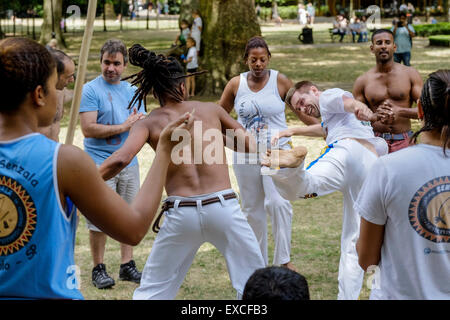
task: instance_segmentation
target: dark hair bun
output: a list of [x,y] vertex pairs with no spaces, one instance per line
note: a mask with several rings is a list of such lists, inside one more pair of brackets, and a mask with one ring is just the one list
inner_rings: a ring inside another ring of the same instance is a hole
[[131,64],[144,68],[144,66],[149,59],[153,59],[157,56],[156,55],[155,53],[148,50],[139,44],[134,44],[129,50],[129,60]]
[[170,74],[165,66],[166,63],[164,63],[166,59],[164,55],[161,54],[157,55],[153,52],[146,49],[139,44],[134,44],[129,50],[129,60],[131,64],[139,67],[143,68],[144,72],[147,73],[153,77],[162,75],[170,78]]

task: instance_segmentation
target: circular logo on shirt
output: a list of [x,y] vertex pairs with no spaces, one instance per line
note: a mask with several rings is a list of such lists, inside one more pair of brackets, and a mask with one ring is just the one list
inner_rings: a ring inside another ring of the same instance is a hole
[[409,220],[413,228],[418,234],[426,239],[436,243],[445,242],[450,244],[450,176],[444,176],[429,181],[422,186],[415,194],[410,202],[409,211]]
[[24,188],[15,180],[6,176],[0,175],[0,257],[17,252],[25,246],[30,240],[34,232],[37,218],[35,206],[33,200]]

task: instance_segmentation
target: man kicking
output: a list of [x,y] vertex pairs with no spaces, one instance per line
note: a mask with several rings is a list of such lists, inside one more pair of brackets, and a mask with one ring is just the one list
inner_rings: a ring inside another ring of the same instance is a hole
[[388,144],[390,153],[409,146],[409,139],[412,135],[410,119],[417,119],[417,108],[411,108],[412,104],[419,99],[423,84],[421,76],[414,68],[394,62],[394,55],[396,48],[393,35],[390,30],[380,29],[373,33],[372,38],[371,51],[375,56],[376,62],[376,66],[356,79],[353,89],[353,94],[356,99],[368,105],[371,110],[382,115],[381,119],[372,123],[375,135],[384,138]]
[[359,234],[359,217],[354,211],[353,206],[364,179],[372,164],[379,156],[387,153],[387,145],[383,139],[375,137],[369,121],[376,121],[380,115],[375,114],[364,104],[354,99],[351,93],[337,88],[321,91],[312,82],[304,81],[298,83],[288,93],[286,100],[294,108],[300,110],[308,115],[322,118],[322,125],[328,147],[325,152],[304,170],[302,165],[307,150],[303,147],[297,147],[289,151],[279,150],[272,150],[269,157],[261,164],[270,167],[282,167],[274,172],[272,177],[281,195],[288,200],[306,199],[339,191],[343,193],[344,208],[341,241],[341,252],[338,277],[339,287],[338,299],[357,299],[361,288],[364,274],[358,263],[358,258],[355,247]]
[[[129,163],[146,142],[155,150],[160,133],[167,123],[185,113],[195,111],[193,131],[181,133],[182,141],[174,149],[169,166],[165,187],[168,197],[163,204],[164,221],[157,235],[143,271],[140,285],[134,293],[133,299],[174,299],[194,258],[197,251],[204,242],[211,242],[225,257],[232,284],[238,293],[238,297],[242,296],[246,281],[255,270],[265,266],[258,242],[242,212],[235,192],[231,189],[223,137],[227,129],[236,134],[236,139],[245,142],[247,151],[250,147],[250,139],[246,139],[244,128],[223,109],[219,105],[194,101],[185,101],[187,94],[184,71],[176,59],[155,54],[138,45],[134,45],[129,51],[130,63],[144,69],[134,76],[133,85],[140,85],[132,102],[145,102],[146,95],[150,92],[158,99],[161,107],[152,111],[147,118],[134,124],[124,145],[103,162],[99,169],[103,178],[108,179],[116,174]],[[158,231],[159,217],[152,230]]]

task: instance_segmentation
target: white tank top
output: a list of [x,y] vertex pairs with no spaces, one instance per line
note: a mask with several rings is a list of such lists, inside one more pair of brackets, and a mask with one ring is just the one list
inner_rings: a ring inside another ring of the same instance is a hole
[[[270,78],[264,87],[257,92],[253,92],[249,87],[247,81],[248,72],[241,73],[239,87],[236,95],[234,107],[238,116],[238,122],[248,131],[259,133],[266,129],[267,135],[259,135],[258,139],[258,143],[267,142],[267,148],[271,148],[270,142],[273,130],[279,131],[287,129],[285,113],[285,104],[281,98],[278,90],[277,81],[278,71],[270,69]],[[281,138],[279,142],[279,148],[284,149],[290,148],[290,138]]]

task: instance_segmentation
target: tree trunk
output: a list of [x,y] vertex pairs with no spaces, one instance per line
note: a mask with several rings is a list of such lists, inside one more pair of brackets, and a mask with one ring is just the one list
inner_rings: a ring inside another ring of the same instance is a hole
[[203,21],[203,26],[201,46],[200,68],[209,71],[206,75],[196,77],[196,86],[200,89],[202,95],[220,94],[229,80],[246,69],[243,59],[244,50],[247,42],[253,36],[261,35],[260,27],[258,23],[253,0],[200,0],[200,14]]
[[336,11],[336,1],[334,0],[327,0],[329,11],[332,16],[336,16],[337,12]]
[[[62,1],[56,0],[44,0],[43,8],[44,10],[43,18],[43,22],[41,28],[41,33],[39,41],[41,44],[46,45],[52,38],[56,38],[59,47],[66,47],[62,31],[61,32],[60,24],[62,16]],[[52,14],[52,6],[53,8],[53,17]]]
[[447,16],[447,22],[450,22],[450,0],[445,1],[447,2],[443,2],[445,3],[444,7],[445,7],[444,11],[444,14],[448,15]]

